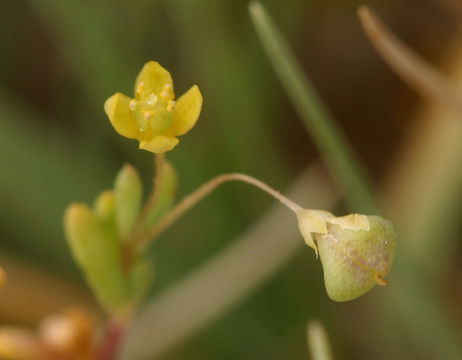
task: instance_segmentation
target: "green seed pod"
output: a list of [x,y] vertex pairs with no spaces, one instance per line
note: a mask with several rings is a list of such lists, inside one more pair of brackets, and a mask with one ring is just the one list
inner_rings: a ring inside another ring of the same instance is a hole
[[123,242],[127,240],[138,218],[142,201],[143,191],[142,182],[136,169],[130,165],[125,165],[119,172],[116,178],[114,187],[116,216],[116,222],[119,239]]
[[327,234],[316,234],[315,238],[318,246],[321,261],[323,265],[325,286],[330,299],[341,302],[355,299],[372,289],[376,284],[383,285],[388,284],[384,278],[390,270],[395,254],[396,235],[391,222],[378,216],[367,216],[355,214],[327,220]]
[[298,214],[300,228],[307,244],[315,249],[319,254],[324,272],[324,281],[328,295],[332,300],[341,302],[355,299],[368,291],[377,284],[386,286],[387,282],[384,277],[388,274],[395,256],[396,236],[392,223],[387,220],[377,216],[369,216],[354,214],[341,217],[330,216],[327,212],[317,212],[313,210],[302,210]]

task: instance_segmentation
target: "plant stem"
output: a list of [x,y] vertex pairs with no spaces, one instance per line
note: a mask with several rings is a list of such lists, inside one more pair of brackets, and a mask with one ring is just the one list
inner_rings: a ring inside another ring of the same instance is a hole
[[105,330],[105,332],[97,353],[97,360],[114,360],[118,354],[122,339],[125,332],[126,327],[124,323],[113,319],[110,319]]
[[168,213],[155,225],[137,238],[136,237],[131,245],[131,253],[135,254],[141,251],[152,241],[175,222],[179,218],[186,212],[219,186],[227,182],[234,181],[239,181],[247,183],[256,187],[267,193],[278,200],[295,213],[303,208],[277,191],[261,181],[253,177],[239,173],[229,173],[220,175],[213,178],[204,184],[187,196]]
[[154,162],[155,174],[154,173],[152,188],[149,196],[142,210],[136,225],[135,230],[135,235],[140,230],[150,211],[156,202],[159,195],[159,183],[161,182],[164,165],[165,158],[165,154],[163,153],[161,154],[156,154],[154,158]]

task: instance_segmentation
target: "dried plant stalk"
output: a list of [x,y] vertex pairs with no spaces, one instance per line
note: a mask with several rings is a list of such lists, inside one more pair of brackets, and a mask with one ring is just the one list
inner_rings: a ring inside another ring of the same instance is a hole
[[445,104],[458,113],[462,122],[462,97],[454,85],[437,70],[431,65],[420,57],[415,52],[405,45],[389,30],[385,26],[372,9],[362,5],[358,13],[364,30],[372,44],[377,51],[393,70],[411,87],[425,97],[433,101]]

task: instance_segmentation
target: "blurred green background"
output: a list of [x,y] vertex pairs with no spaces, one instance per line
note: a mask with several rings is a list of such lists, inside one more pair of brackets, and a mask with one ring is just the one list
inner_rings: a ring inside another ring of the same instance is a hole
[[[318,159],[318,153],[280,85],[256,35],[244,0],[5,0],[0,13],[0,157],[0,252],[7,261],[26,263],[46,272],[46,277],[60,277],[81,287],[85,286],[71,260],[62,231],[62,213],[70,201],[92,202],[97,193],[112,186],[113,177],[126,161],[137,167],[149,189],[152,173],[152,156],[137,150],[137,143],[117,136],[103,112],[103,101],[118,90],[131,95],[134,79],[144,63],[152,59],[161,62],[173,75],[177,95],[197,82],[204,96],[203,112],[197,126],[168,157],[176,166],[180,179],[179,198],[218,173],[237,171],[253,175],[283,191],[307,166]],[[462,343],[461,229],[460,224],[462,148],[442,154],[444,170],[436,180],[414,172],[417,194],[406,199],[409,183],[399,188],[401,172],[407,169],[393,164],[412,164],[412,139],[434,111],[391,72],[368,43],[357,20],[356,10],[363,2],[352,0],[262,0],[291,44],[298,57],[373,178],[392,219],[397,212],[404,233],[419,239],[409,246],[411,257],[445,317],[451,321],[450,333]],[[250,297],[201,332],[165,355],[165,359],[307,359],[305,329],[308,319],[318,318],[325,324],[338,359],[449,359],[460,353],[453,349],[444,354],[423,335],[419,342],[418,327],[433,328],[432,317],[425,318],[424,307],[413,335],[399,311],[383,295],[388,291],[397,295],[403,288],[393,288],[394,272],[388,289],[376,289],[355,302],[340,304],[330,301],[325,293],[321,267],[306,247],[274,277]],[[210,196],[163,236],[152,250],[156,271],[152,297],[195,268],[258,221],[274,200],[247,186],[229,185]],[[462,48],[453,45],[461,38],[460,18],[448,1],[425,0],[389,1],[368,1],[400,37],[427,58],[455,73],[462,67]],[[17,293],[7,287],[0,292],[0,322],[33,325],[43,316],[47,305],[32,304],[26,315],[4,298],[22,293],[21,306],[28,306],[27,291],[29,285],[26,271]],[[432,173],[438,150],[428,139],[428,150],[418,153],[428,158],[428,173]],[[412,202],[428,193],[435,194],[427,203]],[[412,218],[413,210],[423,212],[422,207],[429,210],[417,221]],[[390,192],[404,204],[386,203]],[[60,296],[59,280],[48,296]],[[335,211],[340,214],[350,211],[340,203]],[[413,183],[412,174],[402,179]],[[419,308],[418,303],[403,305]]]

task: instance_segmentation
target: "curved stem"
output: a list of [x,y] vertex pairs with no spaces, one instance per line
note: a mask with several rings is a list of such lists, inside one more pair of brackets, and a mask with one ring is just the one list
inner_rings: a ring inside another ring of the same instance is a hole
[[[146,359],[158,359],[168,357],[169,352],[200,332],[234,308],[264,284],[296,255],[305,246],[295,225],[296,219],[282,206],[275,204],[257,221],[249,226],[247,230],[220,251],[213,255],[205,262],[168,287],[158,293],[139,310],[129,332],[119,355],[119,360]],[[331,209],[338,200],[338,195],[332,187],[320,165],[312,165],[294,183],[288,190],[287,194],[294,199],[303,199],[314,208]]]
[[213,178],[204,184],[187,196],[168,213],[155,225],[137,238],[135,238],[132,244],[132,252],[136,254],[142,250],[153,240],[157,237],[169,227],[186,212],[219,186],[230,181],[239,181],[247,183],[256,187],[267,193],[278,200],[295,213],[303,208],[277,191],[261,181],[253,177],[239,173],[229,173],[220,175]]

